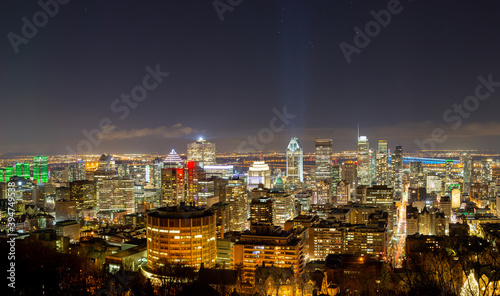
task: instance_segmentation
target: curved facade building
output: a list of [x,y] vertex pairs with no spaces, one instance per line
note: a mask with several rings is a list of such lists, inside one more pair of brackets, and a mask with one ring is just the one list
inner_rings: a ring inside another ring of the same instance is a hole
[[203,264],[205,268],[210,268],[215,267],[216,257],[216,217],[214,213],[199,207],[185,206],[160,208],[147,215],[147,252],[148,268],[152,271],[160,267],[164,264],[179,264],[197,269]]

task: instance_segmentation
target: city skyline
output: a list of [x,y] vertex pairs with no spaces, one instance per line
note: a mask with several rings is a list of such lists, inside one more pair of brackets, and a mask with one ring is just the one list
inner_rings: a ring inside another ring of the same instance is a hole
[[[33,22],[33,16],[44,8],[35,3],[2,3],[4,37],[0,52],[5,58],[1,73],[0,96],[4,99],[6,112],[2,120],[15,124],[0,127],[4,138],[0,153],[15,152],[68,153],[67,145],[75,149],[80,141],[87,140],[84,130],[90,133],[99,128],[102,120],[115,127],[98,145],[92,145],[92,153],[168,152],[172,147],[182,151],[186,144],[201,136],[218,144],[218,151],[237,151],[240,144],[269,126],[270,121],[285,109],[295,118],[285,119],[283,126],[261,150],[281,151],[291,137],[299,137],[306,151],[313,150],[315,138],[333,138],[333,151],[356,150],[356,124],[360,124],[362,134],[372,140],[387,139],[391,148],[401,144],[408,152],[420,149],[416,142],[431,139],[435,128],[443,128],[439,136],[447,139],[434,142],[436,149],[497,149],[500,125],[494,113],[498,104],[495,91],[500,77],[494,70],[500,65],[496,56],[500,43],[493,36],[499,34],[494,13],[499,4],[493,1],[456,3],[449,1],[434,3],[399,1],[389,20],[379,20],[379,30],[359,52],[347,55],[342,49],[346,44],[356,46],[355,27],[366,33],[366,26],[385,10],[390,0],[367,3],[359,1],[320,2],[312,3],[290,2],[257,3],[246,1],[223,14],[223,20],[211,1],[132,3],[73,2],[58,5],[44,24],[39,19],[35,34],[24,36],[23,25]],[[146,84],[151,86],[143,100],[125,104],[121,94],[131,94],[136,86],[141,86],[147,76]],[[490,92],[491,98],[475,101],[465,99],[475,94],[481,84],[480,96]],[[469,109],[454,109],[458,104],[469,104]]]

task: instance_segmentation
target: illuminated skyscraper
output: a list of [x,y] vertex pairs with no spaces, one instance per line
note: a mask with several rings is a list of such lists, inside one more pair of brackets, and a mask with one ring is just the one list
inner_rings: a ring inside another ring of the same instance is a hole
[[378,150],[376,156],[376,184],[379,185],[388,185],[388,150],[387,141],[385,140],[379,140],[378,145]]
[[263,184],[265,188],[271,188],[271,171],[269,165],[268,165],[263,161],[255,161],[249,169],[248,174],[248,187],[251,188],[256,188],[259,184]]
[[358,139],[358,158],[357,169],[358,171],[357,176],[359,180],[358,185],[371,185],[370,174],[370,163],[369,146],[369,142],[366,136],[360,136]]
[[468,155],[467,153],[463,153],[462,155],[463,171],[463,176],[464,192],[468,192],[473,181],[473,175],[474,169],[472,156]]
[[185,193],[185,185],[184,168],[165,168],[161,170],[161,199],[160,204],[162,207],[179,205],[181,201],[184,201]]
[[183,161],[173,148],[170,153],[165,159],[163,163],[164,164],[163,167],[168,168],[177,168],[182,167],[183,163]]
[[332,139],[315,139],[315,167],[316,183],[327,180],[329,184],[332,177]]
[[134,187],[134,180],[126,178],[114,178],[110,179],[103,179],[100,184],[99,188],[97,188],[98,192],[99,211],[116,210],[126,210],[128,214],[135,212]]
[[332,195],[335,196],[337,195],[337,189],[338,183],[342,180],[341,173],[341,166],[339,165],[335,165],[333,166],[332,167]]
[[211,268],[215,267],[216,259],[216,217],[214,213],[203,208],[181,205],[177,207],[160,208],[153,212],[147,214],[147,271],[153,273],[157,268],[160,269],[167,263],[179,264],[183,266],[187,266],[199,269],[202,265],[206,268]]
[[229,229],[231,231],[242,231],[248,229],[248,212],[247,191],[245,182],[243,180],[236,179],[232,180],[228,180],[228,183],[225,188],[224,200],[222,201],[228,203],[230,208],[229,215],[230,224]]
[[492,181],[492,159],[483,159],[481,163],[481,180],[482,182],[487,184]]
[[38,181],[38,183],[44,183],[48,182],[48,164],[47,157],[45,156],[35,156],[37,157],[33,157],[33,179]]
[[199,162],[199,165],[203,167],[205,165],[212,165],[216,164],[216,148],[214,143],[207,142],[207,141],[201,138],[193,143],[187,145],[187,161],[195,161]]
[[392,161],[393,165],[394,186],[395,190],[395,195],[397,198],[401,198],[403,190],[403,171],[402,173],[403,167],[403,147],[401,146],[396,146],[396,147]]
[[30,164],[28,163],[16,163],[15,166],[15,175],[22,178],[29,179],[31,174],[30,173]]
[[85,163],[82,159],[78,159],[76,162],[76,164],[74,174],[74,181],[86,180],[86,174]]
[[303,183],[303,150],[297,138],[293,137],[290,142],[287,148],[286,153],[286,159],[287,171],[286,175],[287,179],[287,183],[292,184]]

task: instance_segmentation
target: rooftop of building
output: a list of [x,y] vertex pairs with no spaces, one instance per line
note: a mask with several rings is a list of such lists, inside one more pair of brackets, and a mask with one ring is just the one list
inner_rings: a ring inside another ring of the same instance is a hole
[[212,211],[207,210],[205,207],[186,205],[178,205],[180,206],[165,207],[159,208],[154,211],[147,214],[148,216],[157,218],[178,219],[188,219],[205,217],[215,215]]

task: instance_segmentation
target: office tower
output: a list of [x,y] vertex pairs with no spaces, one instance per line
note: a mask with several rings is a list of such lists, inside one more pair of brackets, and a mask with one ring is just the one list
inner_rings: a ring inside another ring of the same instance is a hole
[[341,205],[345,205],[350,201],[351,183],[350,183],[345,180],[343,180],[338,183],[337,188],[337,193],[336,198],[337,204]]
[[453,168],[453,160],[446,160],[445,165],[445,172],[444,185],[445,187],[443,191],[445,192],[443,193],[449,194],[451,189],[451,185],[454,183]]
[[355,185],[355,183],[357,176],[357,171],[356,162],[350,160],[343,163],[342,162],[341,176],[342,180],[344,180],[349,183],[351,187]]
[[417,188],[424,187],[424,170],[422,162],[416,162],[412,161],[411,163],[410,161],[410,187],[413,188]]
[[208,179],[198,180],[198,187],[199,185],[198,196],[197,205],[200,206],[205,206],[209,208],[214,204],[220,202],[219,195],[216,195],[215,190],[216,184],[216,179],[210,178],[212,179]]
[[[253,287],[255,283],[256,266],[271,265],[280,268],[290,268],[296,277],[303,272],[305,265],[304,259],[306,255],[306,250],[303,238],[292,233],[283,231],[280,227],[276,227],[266,224],[259,225],[252,225],[251,231],[242,234],[239,241],[234,244],[231,261],[231,268],[236,269],[241,268],[241,281],[250,283]],[[248,254],[250,254],[251,259],[249,259]]]
[[379,140],[378,145],[378,149],[376,155],[376,184],[379,185],[389,185],[388,180],[388,165],[389,167],[388,160],[388,148],[387,141],[385,140]]
[[258,187],[258,184],[263,184],[265,188],[271,188],[271,171],[269,165],[262,161],[255,161],[250,167],[248,173],[248,185],[249,189],[256,188]]
[[21,177],[27,179],[29,179],[31,175],[30,172],[30,164],[28,163],[16,163],[14,167],[15,169],[15,176]]
[[295,203],[293,198],[291,195],[284,192],[275,192],[271,191],[269,194],[273,201],[273,216],[274,214],[273,223],[276,226],[283,226],[286,221],[295,218]]
[[287,164],[286,173],[286,182],[289,184],[295,184],[303,182],[303,150],[297,138],[293,137],[290,142],[286,150],[286,166]]
[[473,182],[474,165],[473,162],[472,156],[466,153],[463,153],[462,156],[463,172],[463,176],[464,192],[468,192]]
[[456,188],[455,188],[451,190],[451,204],[452,208],[460,208],[461,204],[461,194],[460,189]]
[[265,223],[273,224],[273,200],[269,197],[262,197],[260,198],[255,198],[251,200],[250,207],[250,224]]
[[121,178],[127,177],[127,178],[131,176],[131,174],[130,165],[122,161],[117,161],[115,164],[117,172],[117,176]]
[[371,182],[371,185],[375,185],[376,184],[377,168],[377,161],[376,163],[377,157],[376,159],[377,151],[375,150],[371,150],[369,151],[370,159],[370,169],[369,173]]
[[163,162],[163,167],[166,168],[178,168],[183,166],[183,161],[173,148],[168,156],[167,156]]
[[440,210],[444,213],[446,221],[446,225],[445,230],[446,235],[450,234],[449,233],[449,224],[451,221],[451,217],[453,213],[452,210],[452,204],[451,200],[449,196],[442,196],[440,202]]
[[327,180],[329,184],[332,177],[332,139],[315,139],[315,173],[316,183]]
[[15,169],[12,167],[7,167],[5,168],[0,168],[0,182],[9,182],[11,177],[13,177],[15,174]]
[[205,165],[212,165],[216,164],[216,148],[214,143],[207,142],[207,141],[201,138],[193,143],[187,145],[187,161],[198,161],[201,167]]
[[81,159],[77,159],[75,166],[74,176],[73,180],[75,181],[86,180],[86,175],[85,162]]
[[225,187],[225,191],[223,196],[223,202],[229,203],[230,209],[229,215],[230,217],[230,225],[229,227],[230,231],[243,231],[247,229],[248,220],[248,209],[247,194],[246,185],[244,181],[239,179],[232,179],[234,180],[229,180]]
[[184,168],[162,168],[161,171],[161,197],[160,204],[162,207],[180,205],[181,202],[184,202],[185,194],[185,178],[184,174],[185,172]]
[[336,196],[337,194],[337,188],[338,184],[342,179],[341,168],[342,167],[338,165],[334,165],[333,167],[332,165],[332,193],[331,191],[332,196]]
[[153,212],[147,214],[147,263],[148,271],[153,273],[166,264],[178,264],[198,269],[203,265],[206,269],[215,267],[216,253],[216,218],[214,213],[203,208],[181,205],[176,207],[160,208]]
[[102,154],[98,161],[98,170],[105,171],[114,171],[116,170],[116,166],[114,158],[109,154],[108,155],[104,154]]
[[210,207],[210,210],[215,213],[216,219],[216,227],[217,239],[223,239],[226,232],[229,232],[230,220],[230,207],[228,203],[222,202],[217,202]]
[[37,157],[33,157],[33,179],[38,181],[38,183],[44,183],[48,182],[48,164],[47,157],[45,156],[35,156]]
[[110,179],[103,179],[99,187],[97,188],[98,192],[98,203],[100,211],[113,211],[126,210],[128,214],[135,212],[134,185],[134,181],[132,179],[122,178],[118,178],[117,177]]
[[161,188],[161,169],[164,168],[164,162],[160,159],[162,158],[157,158],[153,160],[152,172],[151,173],[151,182],[153,186],[153,188],[157,190]]
[[492,159],[483,159],[481,162],[481,182],[487,184],[492,181]]
[[360,136],[358,139],[358,156],[357,169],[358,185],[371,185],[370,174],[370,163],[369,146],[369,142],[366,136]]
[[[324,180],[316,183],[316,198],[314,203],[319,204],[327,204],[331,203],[332,191],[332,187],[333,187],[330,181],[328,180]],[[335,189],[337,192],[337,186],[336,184]]]
[[185,167],[185,172],[186,196],[185,202],[190,203],[194,205],[198,205],[198,195],[200,191],[200,186],[199,181],[207,178],[205,172],[201,166],[199,166],[197,162],[188,161]]
[[393,166],[394,185],[395,191],[395,197],[399,199],[402,197],[403,191],[403,147],[399,145],[395,147],[394,156],[392,160]]
[[80,180],[78,181],[74,181],[69,183],[70,187],[70,200],[76,201],[77,212],[80,212],[86,209],[91,211],[96,205],[96,187],[94,181],[84,180]]

